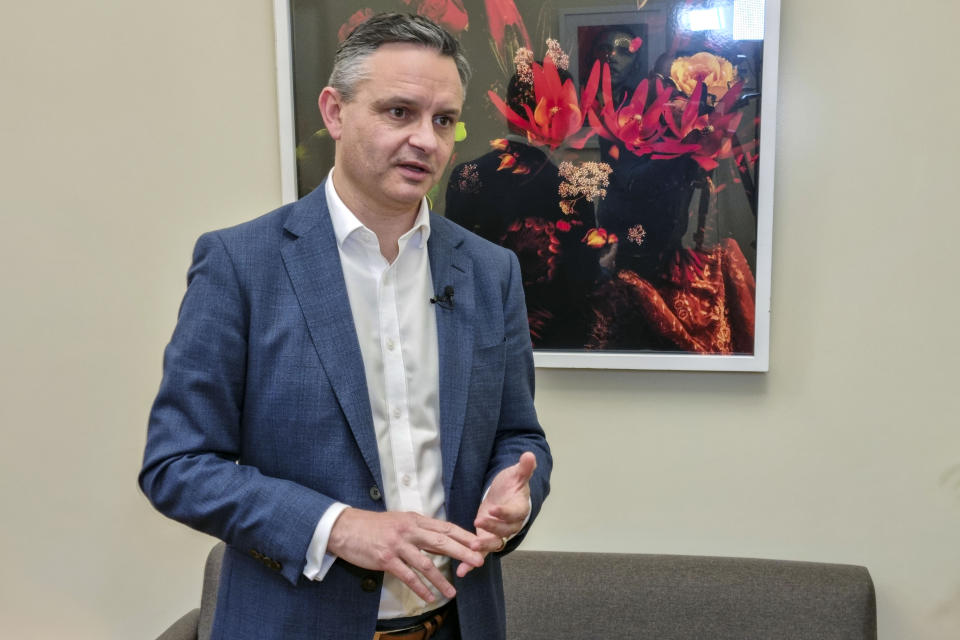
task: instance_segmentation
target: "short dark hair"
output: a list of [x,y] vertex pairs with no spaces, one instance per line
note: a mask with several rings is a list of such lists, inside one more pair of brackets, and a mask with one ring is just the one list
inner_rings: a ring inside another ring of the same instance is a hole
[[357,83],[366,76],[365,60],[381,46],[388,43],[412,43],[435,49],[441,55],[450,57],[454,60],[464,91],[471,76],[471,71],[460,44],[448,31],[423,16],[399,13],[380,13],[373,16],[356,27],[338,47],[328,85],[336,89],[347,103],[353,99]]

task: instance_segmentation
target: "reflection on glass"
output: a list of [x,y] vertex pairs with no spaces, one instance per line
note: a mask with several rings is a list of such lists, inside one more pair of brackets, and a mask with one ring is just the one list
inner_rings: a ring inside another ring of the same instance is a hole
[[737,40],[762,40],[764,35],[764,0],[734,0],[733,38]]

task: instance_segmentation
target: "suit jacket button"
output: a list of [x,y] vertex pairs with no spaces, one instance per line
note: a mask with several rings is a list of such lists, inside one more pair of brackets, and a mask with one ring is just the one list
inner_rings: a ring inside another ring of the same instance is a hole
[[270,563],[270,568],[277,572],[281,571],[282,567],[281,563],[275,560],[271,560]]
[[368,576],[362,580],[361,585],[362,590],[366,592],[372,592],[376,590],[378,586],[378,583],[376,579]]
[[369,493],[370,497],[375,501],[381,500],[382,494],[379,488],[375,485],[370,488]]

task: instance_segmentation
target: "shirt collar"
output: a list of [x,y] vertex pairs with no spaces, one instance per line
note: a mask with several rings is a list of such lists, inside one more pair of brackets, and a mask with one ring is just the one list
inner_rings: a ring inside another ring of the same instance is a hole
[[[325,192],[328,208],[339,248],[343,250],[343,245],[347,238],[360,229],[367,229],[370,233],[374,233],[363,224],[341,199],[334,186],[333,176],[335,168],[331,168],[325,183]],[[411,229],[404,233],[400,239],[404,245],[409,239],[413,241],[415,246],[422,248],[426,245],[430,234],[430,223],[429,208],[425,196],[422,201],[416,218]]]

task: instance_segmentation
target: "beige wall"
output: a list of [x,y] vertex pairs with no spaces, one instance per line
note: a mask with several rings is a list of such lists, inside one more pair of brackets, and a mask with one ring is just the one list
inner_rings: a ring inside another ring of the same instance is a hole
[[[960,629],[960,461],[954,245],[958,237],[955,117],[958,101],[954,29],[960,14],[953,0],[915,2],[784,0],[775,218],[771,373],[764,375],[540,370],[538,404],[557,457],[553,495],[528,542],[529,548],[760,556],[867,564],[875,578],[883,639],[956,639]],[[159,380],[161,351],[172,329],[193,241],[201,231],[252,217],[280,202],[270,3],[173,0],[149,4],[102,0],[95,2],[12,3],[0,24],[0,150],[0,284],[0,508],[0,635],[23,638],[151,638],[198,600],[201,560],[212,541],[154,514],[135,486],[149,405]]]

